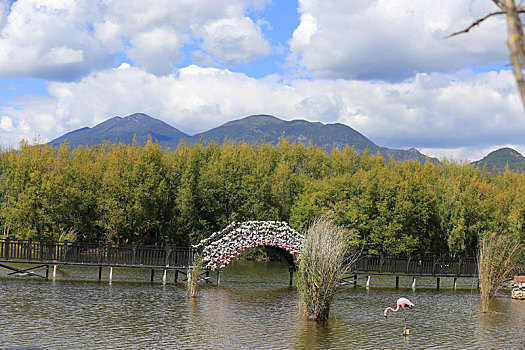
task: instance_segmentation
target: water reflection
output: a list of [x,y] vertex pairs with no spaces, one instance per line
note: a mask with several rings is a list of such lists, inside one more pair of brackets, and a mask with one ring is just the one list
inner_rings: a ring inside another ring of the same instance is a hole
[[295,348],[302,349],[314,349],[323,348],[327,349],[332,348],[331,339],[335,338],[331,333],[332,329],[336,329],[335,320],[330,320],[320,323],[302,318],[303,319],[298,320],[299,327],[298,328],[297,339],[295,344]]
[[[81,276],[97,279],[98,270],[67,268],[55,282],[32,279],[12,279],[0,278],[0,297],[3,305],[0,309],[0,343],[6,346],[38,346],[48,349],[151,349],[291,349],[419,349],[524,348],[525,302],[508,299],[495,299],[488,314],[480,314],[478,292],[470,289],[434,289],[432,281],[421,281],[414,292],[411,288],[411,280],[402,288],[377,288],[380,278],[373,278],[371,288],[340,287],[333,303],[331,319],[323,323],[308,321],[300,316],[300,303],[296,289],[288,287],[288,271],[286,265],[235,261],[222,274],[221,286],[201,284],[198,297],[194,299],[188,298],[185,285],[149,283],[149,271],[133,270],[114,270],[113,283],[75,280]],[[394,314],[385,319],[382,311],[402,296],[410,299],[415,305],[409,318],[410,337],[403,337],[403,314]],[[119,279],[144,281],[140,283],[119,282]],[[384,281],[387,285],[392,281],[385,277]],[[426,282],[429,288],[421,287]]]

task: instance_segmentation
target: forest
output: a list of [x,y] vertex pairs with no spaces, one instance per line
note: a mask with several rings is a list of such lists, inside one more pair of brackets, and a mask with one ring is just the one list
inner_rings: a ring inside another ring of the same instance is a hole
[[525,174],[507,169],[499,173],[478,169],[469,164],[444,160],[438,164],[428,161],[423,164],[415,160],[400,162],[383,159],[379,154],[357,153],[353,146],[327,153],[313,145],[293,144],[282,138],[277,145],[230,142],[192,145],[181,143],[175,150],[165,149],[150,140],[144,146],[135,142],[131,145],[106,143],[71,150],[66,142],[57,149],[47,145],[32,145],[22,140],[17,149],[0,149],[0,224],[3,236],[15,239],[56,240],[73,237],[78,241],[106,241],[127,243],[192,245],[234,221],[273,220],[285,221],[302,233],[319,214],[326,213],[353,235],[355,241],[366,253],[405,254],[434,254],[474,256],[481,236],[496,233],[516,235],[523,243],[525,239]]

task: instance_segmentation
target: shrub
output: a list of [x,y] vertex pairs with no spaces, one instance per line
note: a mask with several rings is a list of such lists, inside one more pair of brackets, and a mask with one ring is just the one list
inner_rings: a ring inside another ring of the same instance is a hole
[[329,317],[330,306],[337,287],[343,275],[347,272],[350,265],[356,258],[348,256],[349,250],[348,240],[342,227],[335,225],[333,221],[325,216],[321,216],[313,222],[309,228],[303,243],[299,265],[298,277],[298,281],[297,285],[300,296],[305,308],[306,315],[309,319],[320,320],[325,320]]
[[523,256],[523,248],[518,239],[512,235],[491,233],[493,234],[484,234],[480,241],[480,245],[478,253],[478,269],[480,285],[481,301],[481,306],[482,312],[487,312],[490,303],[507,278],[516,271]]

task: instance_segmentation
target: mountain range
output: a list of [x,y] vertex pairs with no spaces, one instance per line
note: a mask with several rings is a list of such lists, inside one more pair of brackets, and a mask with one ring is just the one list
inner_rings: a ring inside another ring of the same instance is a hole
[[[85,127],[65,134],[48,143],[56,147],[67,140],[72,148],[82,145],[100,144],[104,141],[130,143],[135,135],[139,143],[144,144],[150,136],[160,145],[167,148],[175,149],[181,140],[193,145],[202,141],[205,145],[214,140],[220,144],[226,139],[253,143],[264,142],[275,145],[282,136],[292,142],[302,143],[308,145],[311,141],[319,147],[327,151],[344,148],[346,144],[353,145],[360,154],[367,149],[373,153],[380,152],[385,159],[392,157],[397,160],[416,159],[423,163],[427,158],[434,162],[439,162],[436,158],[427,157],[414,148],[406,150],[391,149],[379,146],[363,135],[349,126],[340,123],[330,124],[300,120],[285,121],[270,115],[254,115],[228,122],[220,126],[196,135],[189,135],[160,120],[141,113],[137,113],[124,117],[113,117],[91,128]],[[471,163],[478,168],[484,167],[490,171],[503,171],[508,163],[510,169],[515,170],[525,169],[525,157],[511,148],[502,148],[492,152],[482,159]]]
[[437,163],[437,159],[428,157],[413,148],[406,150],[391,149],[379,146],[363,135],[349,126],[340,123],[330,124],[300,120],[285,121],[270,115],[254,115],[228,122],[220,126],[196,135],[189,135],[182,132],[166,123],[142,113],[137,113],[124,117],[113,117],[91,128],[86,127],[64,134],[48,143],[56,147],[67,140],[72,148],[82,145],[98,144],[104,141],[130,143],[135,135],[138,142],[144,144],[151,134],[152,139],[162,146],[175,149],[182,139],[189,144],[202,142],[206,145],[213,140],[221,144],[225,139],[255,143],[263,141],[275,145],[282,136],[292,142],[302,143],[308,145],[311,141],[323,150],[330,151],[334,148],[343,149],[346,144],[354,146],[359,153],[367,149],[373,153],[380,152],[385,159],[392,157],[397,160],[416,159],[423,163],[428,158]]

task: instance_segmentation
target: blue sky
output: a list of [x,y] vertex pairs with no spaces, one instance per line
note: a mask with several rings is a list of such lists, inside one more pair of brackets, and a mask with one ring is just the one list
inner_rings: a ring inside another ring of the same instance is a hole
[[13,146],[22,138],[50,140],[70,131],[86,126],[93,126],[112,116],[143,112],[162,120],[187,133],[193,134],[251,114],[269,113],[286,120],[301,119],[326,123],[344,123],[359,131],[381,146],[404,149],[414,147],[431,156],[474,160],[499,147],[510,146],[525,154],[525,117],[508,64],[505,18],[492,18],[465,35],[445,40],[446,35],[465,27],[477,18],[496,9],[491,1],[445,0],[438,2],[431,0],[293,0],[160,0],[150,3],[137,0],[22,0],[14,1],[0,0],[0,108],[0,147]]

